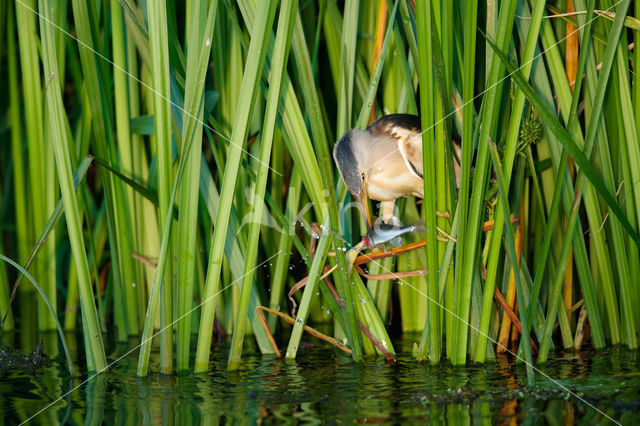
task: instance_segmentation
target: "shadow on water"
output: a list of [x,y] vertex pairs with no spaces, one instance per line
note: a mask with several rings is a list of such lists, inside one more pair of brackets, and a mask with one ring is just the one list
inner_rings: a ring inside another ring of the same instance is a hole
[[[410,355],[413,343],[420,336],[406,336],[395,343],[400,355],[396,364],[388,364],[381,360],[369,360],[358,366],[341,353],[321,345],[301,349],[296,362],[280,362],[273,357],[250,354],[245,356],[241,369],[232,373],[226,370],[228,343],[215,344],[209,374],[168,376],[155,374],[143,379],[136,377],[137,352],[119,361],[107,372],[78,387],[86,378],[81,372],[70,379],[63,359],[58,355],[55,362],[46,363],[37,371],[21,369],[4,374],[0,381],[0,424],[15,424],[25,421],[74,387],[78,388],[37,415],[32,421],[44,424],[157,424],[270,423],[389,423],[430,422],[436,424],[537,424],[610,423],[608,416],[624,424],[640,424],[640,371],[637,353],[616,348],[600,352],[558,353],[537,375],[535,388],[526,387],[524,368],[503,357],[492,363],[456,368],[447,365],[433,366],[415,363]],[[113,361],[128,351],[126,345],[113,345],[109,360]],[[157,369],[159,359],[155,351],[152,355],[152,369]],[[84,360],[78,355],[74,361],[82,373]],[[574,392],[578,397],[572,395],[549,377]],[[257,352],[248,341],[247,350]],[[70,346],[77,347],[72,337]]]

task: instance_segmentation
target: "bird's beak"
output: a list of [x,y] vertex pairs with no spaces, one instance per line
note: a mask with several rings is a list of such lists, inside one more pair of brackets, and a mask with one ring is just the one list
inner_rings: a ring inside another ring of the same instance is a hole
[[368,234],[370,236],[372,236],[372,224],[370,212],[369,213],[368,194],[366,184],[364,177],[362,177],[361,186],[361,190],[357,199],[361,212],[364,218],[365,224],[367,228]]

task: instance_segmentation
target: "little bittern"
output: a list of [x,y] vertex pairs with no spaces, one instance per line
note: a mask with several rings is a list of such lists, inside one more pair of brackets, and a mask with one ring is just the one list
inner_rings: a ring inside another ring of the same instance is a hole
[[[368,210],[367,197],[381,202],[382,220],[386,223],[399,221],[393,216],[395,199],[412,195],[423,199],[424,194],[422,138],[419,116],[406,114],[392,114],[380,118],[374,122],[364,131],[353,129],[345,133],[335,146],[333,153],[334,159],[347,188],[357,201],[371,233],[371,222]],[[460,171],[458,164],[454,160],[454,172],[457,184]],[[455,150],[459,153],[459,147],[454,143]]]

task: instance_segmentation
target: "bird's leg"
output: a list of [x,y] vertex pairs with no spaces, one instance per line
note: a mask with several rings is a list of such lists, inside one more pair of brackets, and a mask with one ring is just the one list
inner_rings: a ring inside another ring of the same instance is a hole
[[[402,227],[403,225],[399,218],[394,215],[395,199],[390,201],[382,201],[380,209],[382,213],[382,219],[383,223],[396,227]],[[400,247],[402,244],[402,238],[399,236],[390,241],[391,245],[395,247]]]
[[382,221],[386,224],[397,226],[402,226],[402,223],[399,218],[394,215],[395,200],[390,201],[382,201],[380,206]]

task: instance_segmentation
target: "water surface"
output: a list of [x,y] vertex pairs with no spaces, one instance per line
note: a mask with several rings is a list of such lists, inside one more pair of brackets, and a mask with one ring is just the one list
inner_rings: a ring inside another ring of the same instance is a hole
[[[524,423],[531,424],[613,423],[609,418],[624,424],[640,424],[640,368],[637,352],[614,348],[597,352],[559,353],[536,375],[536,387],[527,387],[524,368],[504,358],[485,364],[456,368],[446,364],[434,367],[414,362],[410,355],[413,343],[420,336],[409,336],[394,342],[400,356],[395,364],[389,364],[380,359],[355,364],[342,353],[315,341],[301,350],[296,362],[280,362],[274,357],[258,355],[250,343],[240,371],[232,372],[226,370],[228,342],[214,345],[210,373],[203,375],[190,374],[169,376],[153,373],[147,378],[136,378],[137,352],[122,358],[105,373],[82,383],[86,378],[82,359],[77,360],[78,371],[71,381],[62,357],[35,372],[14,371],[0,379],[0,417],[6,425],[19,423],[38,413],[30,422],[45,424],[64,422],[68,424],[147,424],[278,423],[372,423],[395,424],[419,422],[466,424]],[[127,345],[114,345],[108,357],[111,363],[127,351]],[[151,363],[152,370],[157,370],[158,354],[154,350]],[[78,388],[61,399],[73,386]]]

